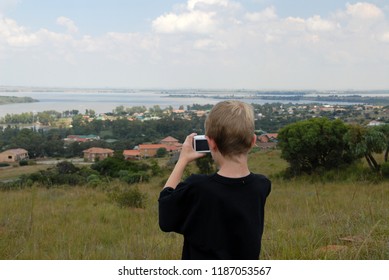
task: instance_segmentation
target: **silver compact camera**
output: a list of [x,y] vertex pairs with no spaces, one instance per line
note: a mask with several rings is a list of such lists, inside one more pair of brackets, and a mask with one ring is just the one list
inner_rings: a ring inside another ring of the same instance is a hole
[[194,141],[193,146],[195,151],[205,153],[210,152],[210,151],[207,139],[206,139],[205,135],[197,135],[195,136],[194,137]]

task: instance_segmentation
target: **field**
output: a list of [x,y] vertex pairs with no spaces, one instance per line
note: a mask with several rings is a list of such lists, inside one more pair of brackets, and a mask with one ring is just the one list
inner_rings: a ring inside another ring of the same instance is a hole
[[17,178],[20,174],[26,174],[36,172],[40,170],[46,169],[51,166],[47,165],[31,165],[29,166],[19,166],[12,168],[13,167],[0,168],[0,180],[5,180]]
[[[145,209],[121,208],[110,200],[104,187],[70,187],[66,186],[48,189],[37,186],[27,189],[0,192],[0,259],[151,259],[180,259],[183,238],[178,234],[161,232],[158,226],[158,214],[157,203],[158,195],[167,174],[161,177],[154,178],[148,183],[136,185],[140,190],[148,195]],[[265,232],[263,237],[261,259],[389,259],[389,182],[372,183],[357,181],[349,181],[320,183],[320,180],[312,180],[308,177],[286,181],[273,176],[288,165],[280,159],[278,151],[251,153],[250,164],[251,170],[272,177],[273,187],[266,206]]]

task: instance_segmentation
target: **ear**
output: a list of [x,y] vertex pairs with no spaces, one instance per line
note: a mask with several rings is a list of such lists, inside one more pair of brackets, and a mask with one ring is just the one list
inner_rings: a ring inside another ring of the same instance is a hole
[[210,148],[210,150],[215,151],[217,151],[217,147],[216,143],[213,139],[208,137],[207,135],[206,137],[208,141],[208,144]]
[[251,147],[257,146],[256,145],[257,137],[254,133],[252,140]]

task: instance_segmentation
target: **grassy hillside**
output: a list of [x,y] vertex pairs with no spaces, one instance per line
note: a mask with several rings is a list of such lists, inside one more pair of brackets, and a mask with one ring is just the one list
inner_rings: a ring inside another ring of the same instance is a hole
[[[0,259],[180,259],[183,239],[179,234],[160,232],[158,225],[157,197],[166,177],[167,173],[160,177],[154,178],[148,183],[136,185],[143,192],[148,194],[145,209],[122,208],[112,202],[107,194],[107,189],[118,187],[121,183],[113,182],[108,185],[94,188],[88,187],[60,187],[47,189],[36,186],[28,189],[0,192]],[[389,182],[372,183],[351,181],[324,183],[306,177],[287,181],[272,177],[273,188],[266,207],[266,220],[261,259],[389,259],[389,208],[386,203],[389,199]],[[271,176],[282,170],[288,165],[279,158],[279,151],[251,153],[250,164],[252,171]]]

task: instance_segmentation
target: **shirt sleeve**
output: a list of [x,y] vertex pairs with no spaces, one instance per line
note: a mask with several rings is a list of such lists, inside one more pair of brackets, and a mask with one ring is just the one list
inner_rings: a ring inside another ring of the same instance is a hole
[[178,233],[182,233],[185,220],[187,216],[188,194],[188,184],[180,183],[176,189],[169,187],[164,188],[161,192],[158,200],[159,204],[159,225],[162,231],[169,232],[173,231]]

